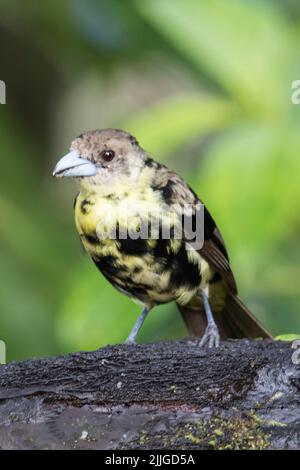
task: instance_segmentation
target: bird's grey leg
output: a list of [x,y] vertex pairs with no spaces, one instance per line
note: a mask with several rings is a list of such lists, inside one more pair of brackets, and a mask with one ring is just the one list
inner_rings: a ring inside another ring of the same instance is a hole
[[133,328],[125,342],[125,344],[135,344],[136,342],[136,338],[140,329],[141,329],[143,323],[146,317],[150,310],[148,307],[144,306],[144,307],[135,324]]
[[201,291],[203,302],[207,320],[207,327],[203,336],[200,342],[200,346],[208,345],[209,348],[215,347],[219,347],[220,341],[220,337],[217,325],[216,325],[209,302],[208,293],[208,288]]

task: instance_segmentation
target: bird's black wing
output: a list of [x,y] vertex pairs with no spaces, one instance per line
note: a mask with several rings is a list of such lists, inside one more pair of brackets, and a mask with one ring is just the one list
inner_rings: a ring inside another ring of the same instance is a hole
[[224,241],[216,224],[204,205],[204,240],[203,247],[199,250],[199,254],[203,257],[216,272],[219,273],[227,285],[229,289],[233,294],[237,294],[237,286],[230,265],[227,250]]
[[[197,250],[201,257],[206,260],[211,267],[220,275],[227,285],[230,292],[236,295],[237,291],[236,283],[230,266],[228,254],[225,245],[224,241],[212,217],[204,205],[204,243],[201,249]],[[194,207],[196,212],[198,206],[203,203],[183,179],[176,173],[170,170],[166,167],[155,162],[157,167],[155,181],[156,187],[160,190],[165,203],[175,207],[178,206],[183,207],[187,205]],[[183,233],[184,239],[188,242],[192,240],[188,233]],[[197,217],[194,211],[193,217]]]

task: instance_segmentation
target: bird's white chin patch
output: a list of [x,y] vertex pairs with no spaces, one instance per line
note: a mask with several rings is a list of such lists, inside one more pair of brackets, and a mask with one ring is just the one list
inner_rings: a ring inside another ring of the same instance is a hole
[[86,159],[81,157],[77,151],[71,151],[66,155],[59,160],[53,172],[53,176],[58,177],[88,177],[95,176],[97,172],[96,166],[91,162]]

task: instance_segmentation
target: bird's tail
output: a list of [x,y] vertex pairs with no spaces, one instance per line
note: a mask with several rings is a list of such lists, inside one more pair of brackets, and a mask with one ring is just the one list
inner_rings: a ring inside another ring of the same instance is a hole
[[[213,305],[211,305],[215,321],[218,327],[221,339],[234,338],[272,338],[272,336],[260,323],[236,295],[228,292],[226,297],[225,306],[220,311],[214,311]],[[205,313],[202,304],[198,303],[198,308],[195,308],[195,304],[192,306],[183,306],[177,305],[182,315],[187,327],[188,331],[191,336],[202,336],[204,333],[207,325]]]

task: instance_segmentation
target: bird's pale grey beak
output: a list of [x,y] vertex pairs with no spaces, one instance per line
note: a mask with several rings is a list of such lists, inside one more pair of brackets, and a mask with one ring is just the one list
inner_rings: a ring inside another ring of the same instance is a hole
[[69,153],[60,159],[55,168],[53,172],[53,176],[60,177],[73,177],[96,176],[96,166],[91,162],[81,157],[77,151],[74,150]]

